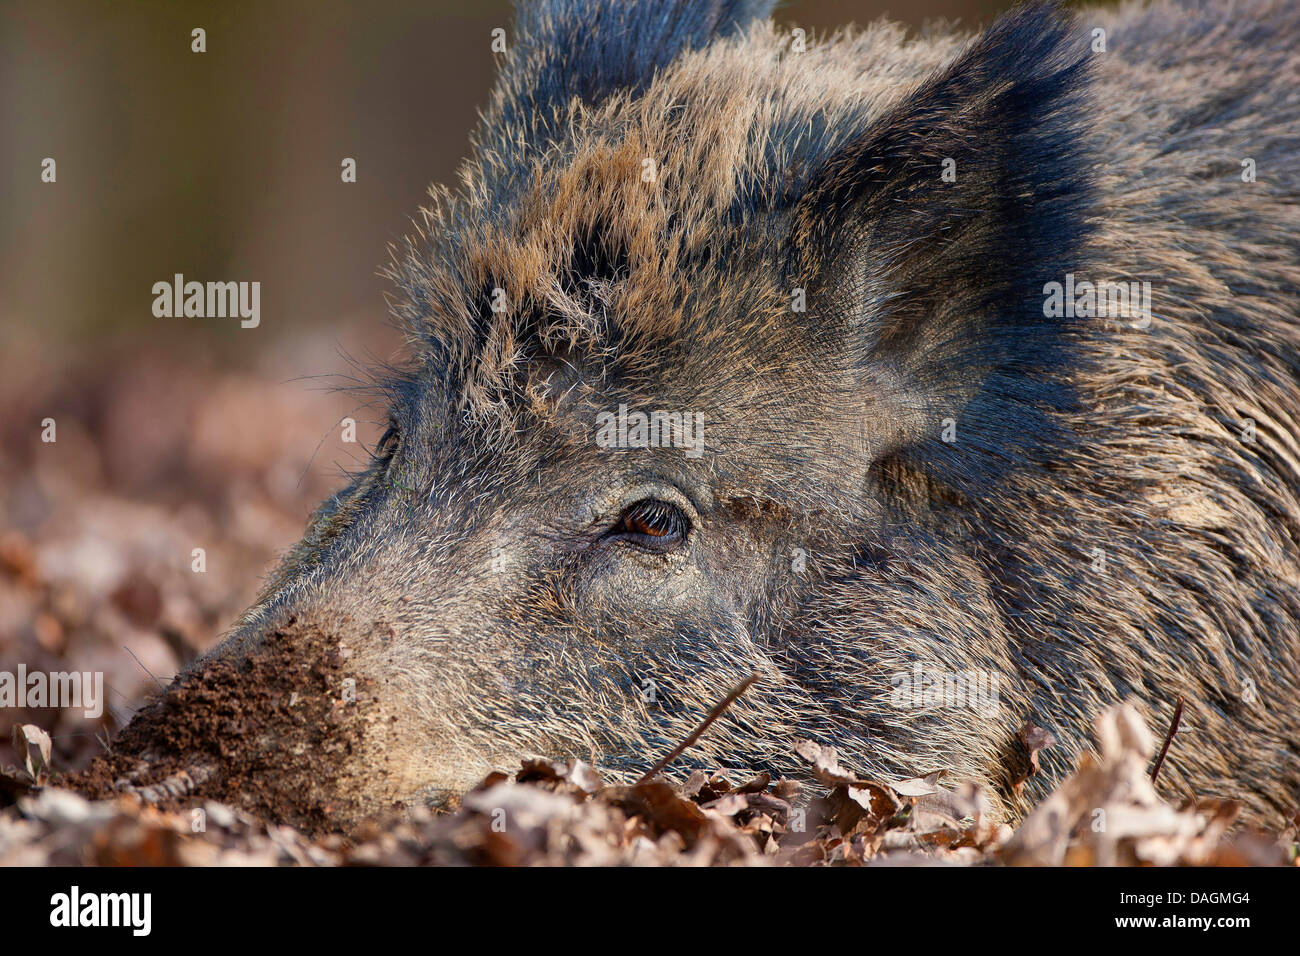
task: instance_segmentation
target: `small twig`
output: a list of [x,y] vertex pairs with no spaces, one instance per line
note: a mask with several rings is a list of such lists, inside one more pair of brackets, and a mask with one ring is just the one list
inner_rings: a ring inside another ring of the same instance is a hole
[[1184,699],[1181,694],[1178,698],[1171,724],[1158,757],[1151,772],[1151,780],[1154,785],[1169,748],[1179,726],[1184,706]]
[[709,726],[718,719],[727,708],[757,680],[759,675],[754,672],[736,685],[721,702],[714,707],[700,725],[684,740],[658,762],[638,780],[638,785],[649,782],[673,760],[694,744]]

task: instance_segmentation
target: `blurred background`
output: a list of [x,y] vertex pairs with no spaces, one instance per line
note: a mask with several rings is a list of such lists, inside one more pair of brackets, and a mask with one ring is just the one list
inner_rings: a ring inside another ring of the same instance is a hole
[[[0,669],[104,671],[109,708],[97,722],[66,710],[0,708],[0,739],[7,741],[12,724],[32,722],[54,733],[56,768],[83,762],[144,697],[215,640],[253,596],[272,561],[298,538],[313,506],[365,457],[383,411],[346,387],[372,363],[397,358],[401,340],[388,324],[380,268],[434,181],[452,184],[479,107],[486,102],[495,72],[489,34],[513,21],[505,0],[427,0],[199,2],[180,0],[0,1],[0,444]],[[978,26],[1008,4],[999,0],[789,0],[776,19],[819,33],[889,14],[915,27],[936,16]],[[154,318],[152,285],[177,273],[196,280],[261,282],[261,326],[242,330],[237,319]],[[356,159],[357,182],[339,180],[344,157]],[[191,53],[191,30],[206,30],[206,53]],[[343,442],[342,419],[357,420],[357,443]],[[54,159],[56,182],[41,181],[44,159]],[[204,571],[194,571],[194,549],[203,549]],[[0,764],[15,759],[0,743]]]

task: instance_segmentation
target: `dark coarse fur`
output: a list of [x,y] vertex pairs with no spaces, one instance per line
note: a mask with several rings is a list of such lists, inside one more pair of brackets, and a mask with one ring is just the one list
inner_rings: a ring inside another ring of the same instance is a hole
[[[1168,793],[1239,796],[1256,822],[1276,822],[1300,800],[1300,323],[1299,319],[1300,10],[1293,2],[1167,3],[1066,15],[1042,6],[1019,8],[976,37],[937,30],[916,41],[888,22],[814,41],[802,52],[766,20],[767,2],[558,1],[524,6],[458,192],[441,190],[392,267],[416,361],[392,388],[395,430],[371,469],[329,503],[219,654],[242,656],[290,617],[335,629],[406,730],[387,749],[386,798],[440,800],[524,754],[580,755],[615,773],[637,773],[679,740],[740,675],[762,678],[681,762],[792,771],[793,741],[806,736],[839,746],[846,766],[898,778],[941,768],[983,783],[1013,815],[1071,767],[1100,708],[1133,696],[1162,729],[1181,695],[1188,709],[1161,780]],[[1152,322],[1044,316],[1044,285],[1078,279],[1151,282]],[[705,449],[597,447],[596,415],[623,405],[702,415]],[[673,504],[690,522],[689,536],[672,550],[645,549],[608,534],[628,506],[645,497]],[[993,675],[998,706],[906,705],[897,690],[919,668],[923,675]],[[1057,736],[1041,776],[1016,794],[1026,720]],[[1259,180],[1241,179],[1249,156]]]

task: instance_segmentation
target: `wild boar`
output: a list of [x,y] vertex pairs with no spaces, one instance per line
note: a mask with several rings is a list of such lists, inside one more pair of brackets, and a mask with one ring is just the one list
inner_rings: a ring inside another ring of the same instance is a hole
[[[329,501],[226,640],[137,718],[117,745],[126,787],[209,791],[303,825],[338,828],[393,803],[439,805],[524,756],[581,757],[616,779],[641,774],[748,673],[759,680],[675,765],[800,772],[796,740],[835,744],[846,767],[895,780],[939,769],[983,785],[1003,817],[1014,817],[1072,766],[1101,707],[1131,697],[1164,729],[1180,695],[1188,708],[1160,781],[1168,793],[1239,797],[1253,822],[1277,822],[1300,801],[1300,80],[1300,7],[1285,0],[1213,4],[1170,2],[1067,14],[1047,5],[1020,7],[978,34],[938,30],[914,40],[888,21],[818,40],[772,25],[766,0],[552,0],[522,5],[458,190],[439,188],[390,266],[411,364],[384,384],[392,420],[369,465]],[[1024,789],[1024,724],[1047,728],[1059,742]]]

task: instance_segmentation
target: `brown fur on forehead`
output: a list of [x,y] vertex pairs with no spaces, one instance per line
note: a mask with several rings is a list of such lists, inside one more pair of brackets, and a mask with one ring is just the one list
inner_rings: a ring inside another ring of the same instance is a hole
[[[791,37],[762,22],[743,36],[682,55],[638,96],[615,94],[593,109],[573,100],[556,139],[543,147],[529,141],[530,128],[502,128],[501,89],[475,140],[476,152],[462,169],[459,195],[440,188],[389,272],[405,295],[395,309],[416,342],[429,343],[461,370],[462,408],[499,413],[527,359],[562,347],[607,355],[616,350],[629,367],[652,368],[674,341],[714,344],[719,336],[742,343],[775,332],[792,318],[776,301],[790,291],[714,282],[709,259],[726,246],[732,277],[741,261],[755,266],[745,283],[771,284],[780,241],[769,220],[772,208],[796,194],[808,172],[959,49],[965,36],[937,37],[929,47],[904,43],[901,27],[881,22],[791,51]],[[498,287],[506,294],[507,310],[494,313],[488,301]],[[642,180],[648,162],[653,163],[654,182]],[[871,76],[862,75],[862,63],[872,63]]]
[[[529,193],[520,199],[512,231],[464,251],[470,279],[504,289],[509,308],[493,314],[482,351],[488,356],[518,355],[506,346],[533,336],[546,352],[560,346],[599,354],[618,345],[630,351],[624,358],[637,359],[636,353],[661,349],[690,326],[708,333],[721,318],[746,315],[770,321],[775,293],[769,282],[719,283],[711,263],[699,261],[708,244],[738,244],[724,221],[736,198],[736,170],[745,139],[745,126],[738,120],[716,123],[696,136],[681,137],[662,119],[668,104],[643,100],[631,127],[584,140],[566,165],[538,169]],[[481,375],[501,371],[484,362]]]

